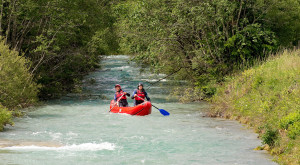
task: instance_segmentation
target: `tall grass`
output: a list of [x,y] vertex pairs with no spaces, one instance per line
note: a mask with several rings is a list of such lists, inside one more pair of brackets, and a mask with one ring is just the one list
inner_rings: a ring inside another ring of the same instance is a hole
[[276,160],[282,164],[300,164],[300,79],[300,50],[295,50],[293,51],[286,51],[271,57],[265,62],[248,69],[234,76],[228,77],[224,83],[217,87],[216,93],[211,100],[212,106],[210,113],[211,116],[216,116],[235,119],[254,127],[262,139],[263,143],[267,145],[271,153],[276,155]]

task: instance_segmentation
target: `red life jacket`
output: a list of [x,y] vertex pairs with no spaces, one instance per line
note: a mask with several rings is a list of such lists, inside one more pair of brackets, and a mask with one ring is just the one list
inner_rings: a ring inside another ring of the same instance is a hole
[[[140,92],[140,90],[137,90],[137,93],[136,93],[139,97],[135,97],[135,100],[141,100],[145,99],[145,93],[144,92]],[[141,99],[142,97],[144,99]],[[141,98],[139,98],[140,96]]]
[[127,96],[122,94],[124,94],[123,90],[118,91],[120,92],[116,92],[116,96],[117,102],[119,98],[123,95],[123,97],[119,100],[128,99],[125,97]]

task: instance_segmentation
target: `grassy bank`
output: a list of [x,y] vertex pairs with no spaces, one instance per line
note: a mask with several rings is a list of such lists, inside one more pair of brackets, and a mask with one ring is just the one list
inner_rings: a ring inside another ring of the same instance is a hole
[[300,79],[300,50],[293,51],[286,51],[270,58],[264,63],[251,68],[237,75],[229,77],[223,84],[217,87],[217,92],[211,100],[212,106],[210,113],[212,117],[223,117],[238,120],[251,126],[258,132],[265,146],[261,148],[271,151],[269,152],[275,156],[275,159],[281,164],[300,164]]

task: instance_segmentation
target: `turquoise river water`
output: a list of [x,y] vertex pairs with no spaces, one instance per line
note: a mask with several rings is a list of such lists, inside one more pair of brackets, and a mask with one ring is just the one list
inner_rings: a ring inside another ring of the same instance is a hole
[[[153,104],[168,111],[171,115],[167,117],[160,114],[158,110],[152,108],[152,114],[147,116],[134,116],[109,113],[109,105],[114,93],[114,84],[119,83],[125,91],[132,93],[139,81],[143,82],[147,88],[153,82],[164,76],[152,74],[145,72],[140,72],[140,67],[133,63],[128,62],[129,56],[107,56],[102,61],[102,68],[88,75],[83,82],[83,94],[70,94],[59,100],[49,102],[42,106],[29,109],[26,117],[15,119],[15,127],[6,127],[5,132],[0,132],[0,165],[73,165],[126,164],[130,165],[134,164],[165,165],[169,164],[192,165],[274,165],[269,155],[263,151],[254,151],[253,149],[262,143],[255,133],[234,121],[208,118],[203,117],[204,111],[208,107],[207,103],[181,104],[170,98],[169,92],[165,86],[175,84],[164,79],[147,90]],[[129,98],[129,105],[134,104]],[[89,97],[83,96],[88,93]]]

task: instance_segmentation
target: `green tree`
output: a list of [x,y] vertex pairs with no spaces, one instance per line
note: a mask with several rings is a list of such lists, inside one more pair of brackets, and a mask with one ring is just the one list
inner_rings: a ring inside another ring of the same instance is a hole
[[75,83],[79,80],[89,71],[97,67],[99,60],[98,56],[105,54],[115,53],[118,48],[118,44],[114,33],[113,24],[115,19],[111,13],[111,1],[105,0],[75,0],[71,1],[59,0],[2,0],[0,4],[0,33],[5,37],[5,42],[10,44],[10,47],[20,52],[24,52],[26,56],[32,61],[31,71],[39,83],[43,85],[40,93],[40,97],[45,98],[53,97],[62,93],[71,91]]
[[298,0],[269,0],[269,4],[265,10],[263,19],[264,18],[266,22],[264,23],[266,27],[270,28],[275,34],[276,35],[279,42],[283,47],[300,46],[300,1]]
[[198,86],[206,90],[206,86],[210,81],[219,82],[223,80],[224,75],[230,74],[237,68],[247,63],[251,63],[255,60],[265,57],[271,52],[277,48],[276,34],[271,29],[266,22],[266,9],[270,6],[269,2],[263,2],[258,0],[250,1],[206,0],[202,1],[168,0],[150,0],[152,1],[140,0],[136,1],[129,0],[118,3],[114,8],[118,21],[116,24],[120,38],[120,49],[126,53],[134,55],[134,59],[140,62],[148,64],[155,70],[159,72],[172,73],[181,69],[175,78],[179,79],[190,80],[191,84]]

